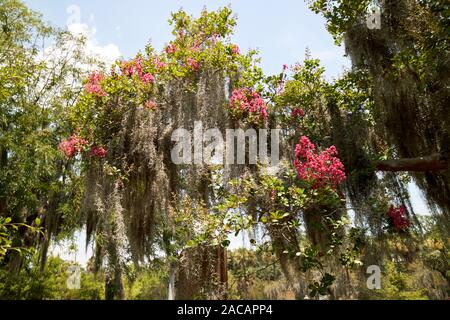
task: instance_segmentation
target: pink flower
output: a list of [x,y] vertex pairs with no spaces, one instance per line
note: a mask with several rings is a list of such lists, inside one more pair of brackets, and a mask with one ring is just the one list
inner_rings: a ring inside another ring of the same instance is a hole
[[282,69],[283,67],[283,71],[286,71],[288,69],[288,65],[287,64],[283,64]]
[[187,63],[194,71],[198,71],[200,69],[200,65],[196,60],[192,58],[189,58],[187,59]]
[[123,61],[121,67],[121,73],[127,77],[131,77],[136,74],[142,81],[142,78],[144,74],[142,63],[142,58],[138,56],[134,60],[128,61]]
[[294,118],[298,117],[303,118],[305,115],[305,111],[303,109],[299,108],[294,108],[292,111],[291,116]]
[[156,101],[151,100],[147,101],[144,105],[145,108],[151,110],[155,110],[157,107],[157,103],[155,102]]
[[165,51],[168,54],[172,54],[176,53],[177,49],[176,45],[172,43],[171,43],[166,46]]
[[300,179],[309,181],[314,189],[329,186],[335,188],[340,184],[345,181],[346,177],[343,164],[337,156],[338,154],[334,145],[323,151],[317,154],[315,145],[306,136],[302,136],[295,148],[295,157],[294,166]]
[[[136,74],[139,79],[139,80],[145,84],[152,83],[156,80],[155,79],[153,75],[149,73],[144,73],[144,69],[142,63],[142,58],[139,56],[134,59],[134,60],[122,62],[121,69],[122,74],[127,77],[132,77]],[[157,63],[161,64],[162,62],[158,59]]]
[[410,221],[407,215],[407,211],[405,207],[404,206],[398,207],[397,208],[391,205],[387,213],[391,220],[391,222],[394,227],[397,231],[403,231],[409,228],[410,226]]
[[141,78],[140,76],[140,79],[144,84],[152,83],[156,81],[155,80],[154,76],[149,73],[144,74]]
[[76,135],[72,135],[68,140],[64,140],[58,145],[58,149],[65,154],[69,158],[73,157],[76,153],[84,151],[85,146],[88,144],[88,141],[79,137]]
[[251,122],[258,123],[264,122],[268,117],[267,106],[262,98],[260,94],[247,88],[241,88],[233,91],[230,100],[230,110],[236,118],[245,118]]
[[71,136],[69,141],[72,143],[74,147],[77,152],[81,152],[84,151],[85,146],[88,144],[88,141],[77,136],[78,135],[74,135],[72,136]]
[[103,78],[103,77],[100,73],[95,71],[95,72],[91,73],[85,86],[86,93],[87,92],[98,97],[106,96],[107,94],[103,89],[100,82]]
[[238,45],[234,44],[233,44],[231,49],[233,54],[238,55],[240,54],[240,49]]
[[99,83],[103,78],[103,76],[97,71],[92,72],[89,76],[88,81],[88,82],[93,83]]
[[153,64],[157,67],[155,68],[162,70],[160,69],[164,69],[167,65],[166,63],[161,60],[157,57],[153,60]]
[[58,148],[58,149],[68,157],[70,158],[74,156],[75,152],[75,148],[74,147],[69,141],[65,140],[59,143]]
[[105,158],[107,153],[107,151],[101,146],[93,146],[91,150],[91,156],[95,156],[101,158]]
[[132,77],[134,74],[134,68],[133,63],[132,63],[128,61],[123,61],[120,69],[121,69],[122,74],[128,77]]
[[87,84],[85,87],[86,92],[87,92],[93,95],[97,96],[102,97],[107,95],[105,91],[102,89],[101,85],[95,84]]
[[141,57],[137,57],[136,59],[135,57],[134,64],[134,68],[136,71],[139,77],[141,78],[143,73],[142,65],[142,61]]

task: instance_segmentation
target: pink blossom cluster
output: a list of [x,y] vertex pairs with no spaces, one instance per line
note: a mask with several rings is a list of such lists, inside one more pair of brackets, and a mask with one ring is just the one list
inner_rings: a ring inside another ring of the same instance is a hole
[[[76,135],[72,135],[68,140],[64,140],[59,143],[58,148],[61,152],[65,154],[68,158],[72,158],[74,156],[78,153],[84,152],[89,143],[87,140],[80,137]],[[95,156],[103,159],[106,155],[106,150],[101,146],[93,146],[90,151],[90,156]]]
[[234,44],[233,44],[231,48],[233,54],[238,55],[240,54],[240,49],[238,45]]
[[128,77],[131,77],[136,74],[142,83],[147,84],[155,82],[155,78],[152,74],[143,72],[142,60],[139,56],[133,60],[129,61],[125,61],[122,63],[121,70],[122,74]]
[[187,65],[195,71],[198,71],[200,69],[200,65],[195,59],[191,58],[187,58]]
[[161,58],[157,57],[155,58],[154,58],[152,62],[153,62],[154,65],[157,69],[161,70],[165,68],[166,68],[167,64],[161,60],[159,59]]
[[125,61],[123,61],[121,67],[121,71],[122,75],[129,77],[133,76],[134,74],[134,67],[132,63]]
[[294,118],[303,118],[305,115],[305,111],[303,109],[299,108],[294,108],[291,113],[291,116]]
[[389,208],[387,213],[391,220],[392,224],[397,231],[402,231],[407,229],[410,225],[410,221],[407,215],[407,211],[405,207],[404,206],[396,207],[395,207],[391,205]]
[[144,107],[147,109],[151,110],[155,110],[157,107],[157,103],[155,101],[151,100],[150,100],[146,102],[145,101]]
[[147,84],[155,82],[155,80],[154,76],[149,73],[146,73],[140,77],[140,80],[145,84]]
[[345,170],[344,166],[337,156],[337,151],[334,145],[323,151],[318,153],[315,146],[308,137],[302,136],[295,149],[295,155],[296,159],[294,165],[300,179],[311,182],[314,189],[329,186],[335,188],[340,184],[345,181],[346,177],[344,170]]
[[242,88],[233,90],[230,100],[230,108],[233,113],[245,116],[257,116],[259,121],[265,121],[268,117],[267,105],[259,93],[247,88]]
[[95,156],[99,158],[105,158],[107,153],[106,149],[104,147],[100,146],[95,146],[91,148],[91,156]]
[[70,158],[74,156],[76,153],[84,151],[85,146],[88,144],[87,140],[81,138],[76,135],[72,135],[68,140],[63,140],[63,141],[59,143],[58,148],[61,152],[63,152],[66,156]]
[[166,46],[165,51],[168,54],[175,54],[177,50],[177,49],[176,45],[172,43],[171,43]]
[[191,51],[194,52],[198,52],[200,49],[200,43],[196,42],[191,48]]
[[103,89],[101,85],[101,81],[103,77],[99,72],[95,71],[91,73],[85,86],[85,91],[93,95],[101,97],[107,95],[105,91]]

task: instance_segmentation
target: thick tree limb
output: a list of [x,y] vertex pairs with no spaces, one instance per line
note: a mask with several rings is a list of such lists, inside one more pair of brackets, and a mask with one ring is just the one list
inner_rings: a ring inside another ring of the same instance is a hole
[[429,156],[414,158],[407,158],[392,160],[388,160],[380,161],[376,163],[376,169],[379,171],[413,171],[417,172],[430,171],[436,171],[447,170],[449,167],[449,162],[444,159],[441,154],[436,153]]

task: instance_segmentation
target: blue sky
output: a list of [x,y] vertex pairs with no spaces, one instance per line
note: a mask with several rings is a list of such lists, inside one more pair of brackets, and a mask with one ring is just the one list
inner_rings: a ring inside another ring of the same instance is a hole
[[261,65],[266,73],[278,73],[283,64],[292,64],[303,59],[305,48],[309,47],[313,56],[322,60],[326,70],[327,77],[335,77],[343,71],[343,65],[348,66],[349,62],[344,56],[344,49],[334,45],[332,37],[326,31],[323,18],[310,11],[305,1],[299,0],[260,1],[252,0],[235,0],[231,1],[193,0],[146,1],[138,0],[98,0],[94,1],[82,0],[25,0],[26,4],[33,9],[44,14],[44,19],[55,25],[65,27],[70,16],[66,9],[74,5],[80,9],[81,22],[87,24],[91,29],[95,29],[96,43],[100,46],[115,44],[125,58],[133,57],[137,51],[143,49],[146,43],[150,40],[157,49],[161,49],[171,36],[171,29],[167,22],[171,13],[181,8],[190,13],[197,16],[205,5],[210,11],[231,4],[231,8],[238,15],[238,24],[233,39],[243,50],[251,48],[260,50],[262,61]]

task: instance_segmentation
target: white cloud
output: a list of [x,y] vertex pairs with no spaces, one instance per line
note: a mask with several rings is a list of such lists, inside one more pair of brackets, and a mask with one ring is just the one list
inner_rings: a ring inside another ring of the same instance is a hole
[[113,64],[121,55],[120,49],[116,44],[110,43],[104,46],[100,45],[98,41],[95,36],[97,31],[94,27],[90,28],[87,24],[83,23],[75,23],[68,25],[68,29],[73,35],[83,37],[86,39],[85,44],[84,51],[87,56],[96,58],[107,65],[107,66]]
[[[48,67],[47,72],[58,74],[67,64],[75,66],[80,70],[86,73],[103,68],[107,68],[115,62],[121,55],[120,51],[117,45],[111,43],[103,46],[101,46],[96,38],[96,29],[89,26],[83,23],[73,23],[68,26],[68,30],[72,36],[67,38],[63,41],[57,43],[53,42],[37,55],[36,60],[45,62],[46,66]],[[41,91],[46,93],[46,96],[41,97],[41,101],[45,101],[46,97],[51,97],[58,93],[59,87],[53,87],[52,91],[42,90],[48,85],[46,76],[41,76],[36,86],[35,91]],[[79,86],[78,75],[68,74],[65,77],[65,84],[74,87]],[[83,37],[84,41],[81,45],[75,38]]]

